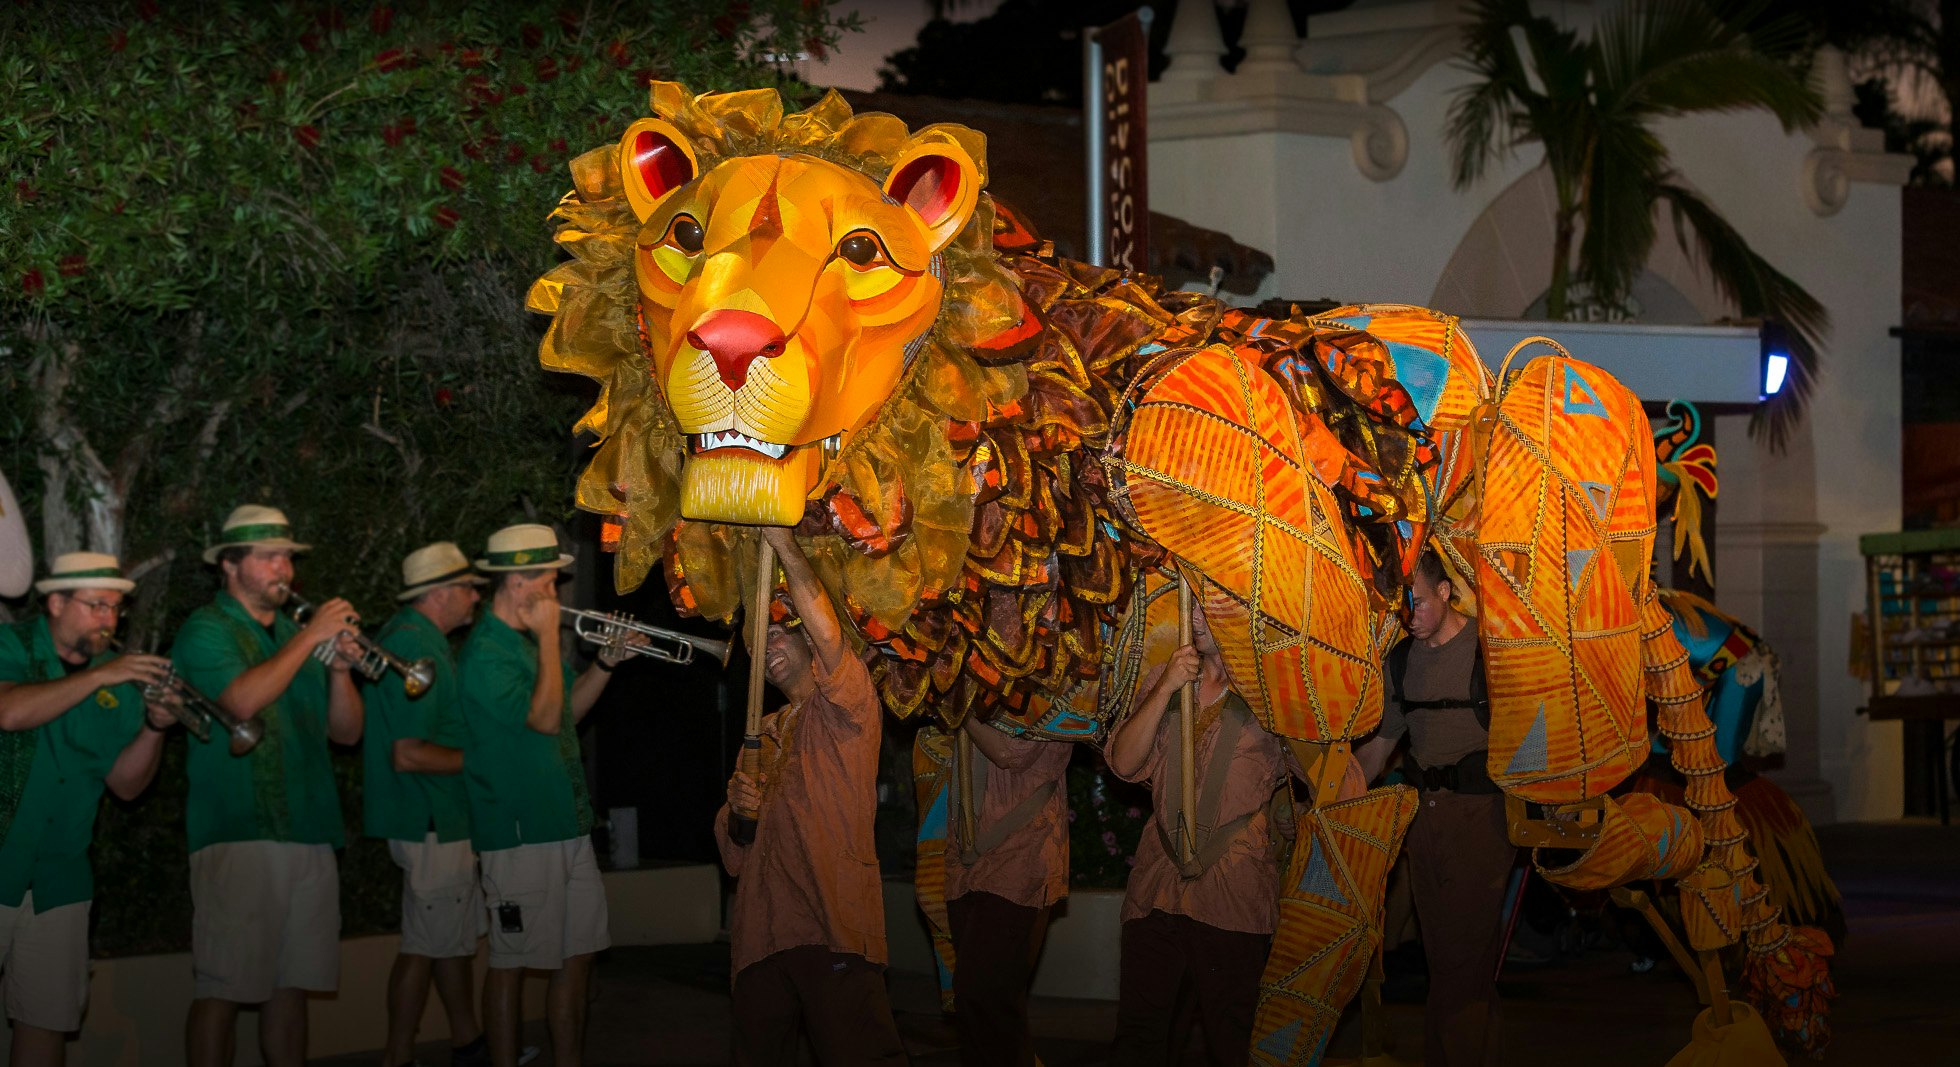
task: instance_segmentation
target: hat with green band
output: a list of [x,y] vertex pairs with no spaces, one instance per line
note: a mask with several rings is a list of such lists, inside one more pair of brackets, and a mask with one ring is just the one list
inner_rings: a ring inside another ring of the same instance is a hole
[[48,577],[35,583],[35,589],[43,594],[83,589],[98,589],[128,592],[134,589],[135,583],[125,577],[116,556],[91,552],[72,552],[62,554],[55,559]]
[[557,536],[551,527],[540,524],[518,524],[504,528],[490,535],[484,557],[474,561],[479,570],[496,572],[562,568],[570,565],[575,558],[560,551]]
[[451,585],[486,584],[488,580],[476,573],[466,555],[452,542],[442,541],[419,548],[406,556],[402,564],[403,590],[396,596],[399,601],[412,600],[429,591]]
[[242,505],[235,509],[225,521],[218,541],[205,549],[202,558],[206,564],[216,564],[222,549],[233,547],[284,549],[294,552],[310,551],[311,546],[291,540],[292,527],[284,513],[276,508],[259,505]]

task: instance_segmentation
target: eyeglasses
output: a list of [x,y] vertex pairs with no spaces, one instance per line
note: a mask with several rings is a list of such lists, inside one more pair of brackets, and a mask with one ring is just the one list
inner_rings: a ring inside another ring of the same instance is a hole
[[72,602],[81,606],[96,614],[109,614],[119,618],[126,613],[126,606],[121,603],[113,603],[76,597],[69,597]]

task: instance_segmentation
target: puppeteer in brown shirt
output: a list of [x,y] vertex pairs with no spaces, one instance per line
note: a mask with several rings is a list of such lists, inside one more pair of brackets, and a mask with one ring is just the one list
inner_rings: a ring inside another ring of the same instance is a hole
[[1073,748],[1072,743],[1002,735],[1011,752],[1007,765],[994,764],[975,744],[966,746],[973,760],[975,844],[985,848],[968,861],[960,813],[959,776],[955,773],[947,844],[945,896],[950,901],[970,892],[988,892],[1019,906],[1040,908],[1067,897],[1069,852],[1065,774]]
[[826,676],[820,662],[813,664],[818,689],[806,702],[763,718],[763,797],[753,841],[744,849],[729,838],[730,809],[724,803],[715,820],[716,835],[725,867],[738,880],[730,920],[734,975],[778,951],[817,944],[839,953],[860,955],[876,965],[888,962],[881,883],[874,836],[877,767],[882,731],[881,706],[866,668],[853,656],[848,656]]
[[[1270,935],[1277,925],[1278,859],[1269,834],[1268,806],[1276,788],[1288,779],[1289,758],[1281,741],[1253,720],[1240,729],[1217,809],[1217,826],[1249,815],[1217,861],[1196,878],[1185,879],[1163,844],[1175,814],[1169,776],[1176,773],[1178,718],[1174,709],[1165,713],[1148,759],[1134,781],[1149,781],[1154,809],[1142,834],[1121,914],[1122,922],[1144,917],[1154,910],[1181,915],[1220,929]],[[1224,722],[1217,705],[1199,715],[1200,730],[1194,763],[1197,776],[1202,782]]]

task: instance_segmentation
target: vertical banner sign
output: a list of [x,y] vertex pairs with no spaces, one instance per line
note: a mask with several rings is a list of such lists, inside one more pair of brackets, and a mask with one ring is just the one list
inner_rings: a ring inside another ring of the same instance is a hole
[[1096,35],[1101,55],[1101,127],[1103,172],[1101,207],[1104,223],[1103,264],[1122,271],[1142,271],[1148,268],[1148,228],[1146,107],[1148,79],[1148,40],[1151,11],[1145,7],[1101,28]]

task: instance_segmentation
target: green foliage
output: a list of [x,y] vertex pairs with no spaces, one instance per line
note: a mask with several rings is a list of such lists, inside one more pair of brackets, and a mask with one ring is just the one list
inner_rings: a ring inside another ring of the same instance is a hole
[[1091,750],[1084,747],[1070,765],[1067,774],[1071,883],[1085,888],[1124,889],[1151,809],[1150,792],[1144,787],[1117,779]]
[[1666,206],[1685,249],[1745,317],[1771,317],[1792,327],[1792,359],[1786,387],[1760,411],[1757,424],[1776,448],[1799,416],[1817,374],[1817,350],[1829,328],[1828,314],[1812,296],[1752,250],[1742,236],[1681,180],[1652,126],[1658,119],[1692,113],[1763,109],[1790,130],[1819,118],[1823,106],[1792,60],[1812,28],[1800,20],[1767,17],[1760,4],[1712,3],[1701,0],[1630,0],[1602,16],[1595,33],[1587,39],[1532,11],[1529,0],[1477,0],[1467,35],[1467,64],[1475,78],[1454,101],[1447,121],[1455,183],[1461,188],[1478,180],[1489,163],[1529,143],[1542,145],[1558,197],[1552,276],[1547,296],[1548,317],[1567,318],[1578,289],[1606,311],[1622,308],[1657,239],[1657,209]]
[[[542,2],[167,5],[139,3],[9,5],[0,18],[0,390],[0,458],[29,515],[77,515],[72,544],[41,543],[43,553],[93,544],[144,568],[131,644],[161,643],[214,586],[196,558],[232,505],[256,501],[282,506],[316,550],[299,567],[309,597],[347,595],[381,621],[407,550],[438,538],[477,548],[490,530],[511,521],[565,519],[581,450],[568,431],[589,401],[582,382],[541,372],[534,351],[545,322],[522,310],[525,288],[558,258],[544,218],[570,184],[564,165],[646,112],[648,79],[682,80],[697,90],[776,86],[800,102],[812,91],[786,82],[769,55],[828,47],[846,27],[823,0],[655,0],[623,6]],[[150,951],[187,942],[180,752],[174,751],[152,794],[134,807],[107,806],[99,834],[98,946],[111,951]],[[366,842],[342,858],[347,932],[391,925],[397,882],[383,850]],[[336,757],[349,814],[358,812],[358,756]]]

